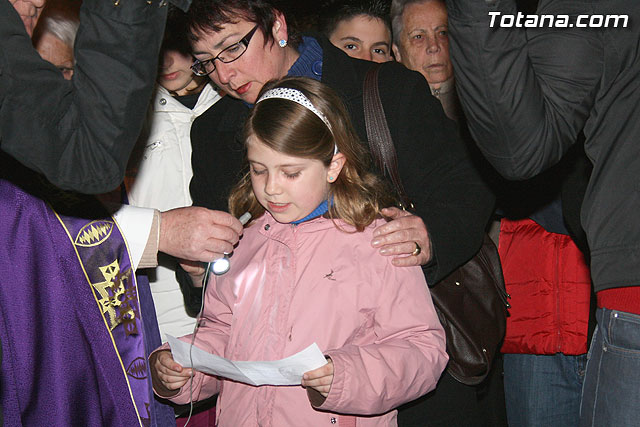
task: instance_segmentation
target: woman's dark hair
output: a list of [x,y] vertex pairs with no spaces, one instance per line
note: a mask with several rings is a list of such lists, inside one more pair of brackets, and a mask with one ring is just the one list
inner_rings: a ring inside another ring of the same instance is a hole
[[[168,51],[176,51],[183,55],[190,57],[192,56],[192,49],[188,37],[188,25],[187,14],[171,4],[169,6],[167,18],[163,40],[160,52],[160,58],[159,67],[163,62],[162,56]],[[208,81],[208,77],[204,76],[202,77],[193,75],[193,79],[199,84],[196,87],[188,91],[189,94],[195,94],[200,93]],[[172,96],[177,96],[173,92]]]
[[188,23],[187,14],[175,6],[171,4],[169,6],[163,41],[161,51],[171,50],[179,52],[185,55],[191,55],[192,51],[188,36],[189,27]]
[[319,29],[326,37],[330,37],[337,27],[342,21],[347,20],[359,15],[365,15],[383,21],[391,34],[392,31],[390,14],[390,0],[333,0],[325,3],[319,13]]
[[[188,12],[189,37],[191,41],[197,41],[200,33],[219,32],[224,24],[236,22],[241,19],[256,23],[264,36],[265,44],[274,42],[272,31],[277,12],[285,13],[285,7],[276,1],[262,0],[193,0]],[[288,34],[288,43],[295,48],[301,43],[301,37],[295,28],[294,21],[289,19],[285,16]]]
[[[370,171],[369,157],[366,149],[360,141],[351,123],[349,115],[340,97],[329,87],[313,79],[301,77],[288,77],[280,80],[268,82],[262,90],[261,94],[272,88],[291,88],[302,92],[309,100],[328,120],[332,130],[315,114],[304,106],[290,100],[277,98],[264,99],[255,105],[245,123],[244,136],[246,142],[253,137],[273,150],[287,155],[321,161],[325,166],[329,166],[333,158],[335,146],[345,159],[345,163],[340,173],[329,188],[329,197],[333,202],[328,211],[329,218],[339,218],[361,231],[378,217],[382,208],[394,204],[389,188],[379,177]],[[233,189],[229,198],[230,213],[237,215],[249,211],[253,218],[259,218],[265,211],[257,200],[252,189],[250,173],[247,173]]]

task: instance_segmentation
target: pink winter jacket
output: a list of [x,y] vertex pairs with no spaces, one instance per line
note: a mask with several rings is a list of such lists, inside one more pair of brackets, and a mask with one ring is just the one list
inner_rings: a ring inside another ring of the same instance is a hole
[[[196,336],[196,345],[210,352],[234,360],[277,360],[299,352],[314,342],[334,362],[334,377],[330,393],[321,406],[314,408],[302,386],[251,386],[196,372],[193,383],[193,399],[200,400],[218,393],[217,414],[218,425],[234,427],[253,426],[332,426],[336,425],[379,426],[396,426],[396,406],[422,396],[434,388],[447,362],[444,333],[434,309],[422,271],[419,267],[393,267],[389,257],[383,257],[370,245],[373,229],[384,222],[380,219],[360,233],[346,233],[337,229],[332,221],[321,217],[298,225],[280,224],[266,213],[247,229],[231,259],[231,271],[209,283],[206,293],[202,324]],[[188,383],[170,400],[183,404],[189,401]],[[353,231],[353,227],[340,223],[346,229]],[[360,415],[355,418],[337,414]],[[181,338],[190,343],[190,336]]]

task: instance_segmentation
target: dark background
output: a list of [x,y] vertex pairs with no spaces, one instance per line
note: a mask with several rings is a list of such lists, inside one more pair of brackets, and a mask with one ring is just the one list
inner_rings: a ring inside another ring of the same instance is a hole
[[[280,0],[276,4],[288,15],[289,19],[294,19],[298,27],[302,30],[309,29],[313,29],[314,22],[316,22],[314,16],[321,7],[330,7],[330,4],[339,4],[342,0],[317,0],[313,1],[305,0]],[[516,0],[518,7],[522,12],[531,14],[535,13],[538,0]],[[389,0],[389,4],[392,2]]]

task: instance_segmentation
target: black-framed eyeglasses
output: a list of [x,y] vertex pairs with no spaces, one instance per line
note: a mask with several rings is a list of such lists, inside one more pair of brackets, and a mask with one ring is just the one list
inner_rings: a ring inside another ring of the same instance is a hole
[[240,41],[229,46],[222,50],[216,57],[202,61],[196,59],[190,68],[195,75],[200,76],[205,76],[216,70],[215,60],[218,60],[224,63],[229,63],[234,61],[241,57],[245,53],[252,38],[259,26],[255,25],[252,30],[243,37]]

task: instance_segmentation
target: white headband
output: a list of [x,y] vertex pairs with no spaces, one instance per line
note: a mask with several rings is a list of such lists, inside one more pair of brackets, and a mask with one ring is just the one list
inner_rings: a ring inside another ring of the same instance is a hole
[[[297,103],[303,106],[315,114],[319,118],[320,118],[330,131],[332,132],[331,126],[326,116],[316,108],[308,98],[299,90],[291,88],[278,87],[267,90],[256,102],[256,104],[264,100],[273,98],[289,100]],[[334,155],[338,153],[337,144],[334,147]]]
[[328,120],[324,114],[320,112],[302,92],[296,89],[288,88],[278,87],[266,91],[258,100],[256,104],[264,100],[274,98],[289,100],[298,103],[314,113],[319,118],[324,122],[327,127],[331,130],[331,127]]

